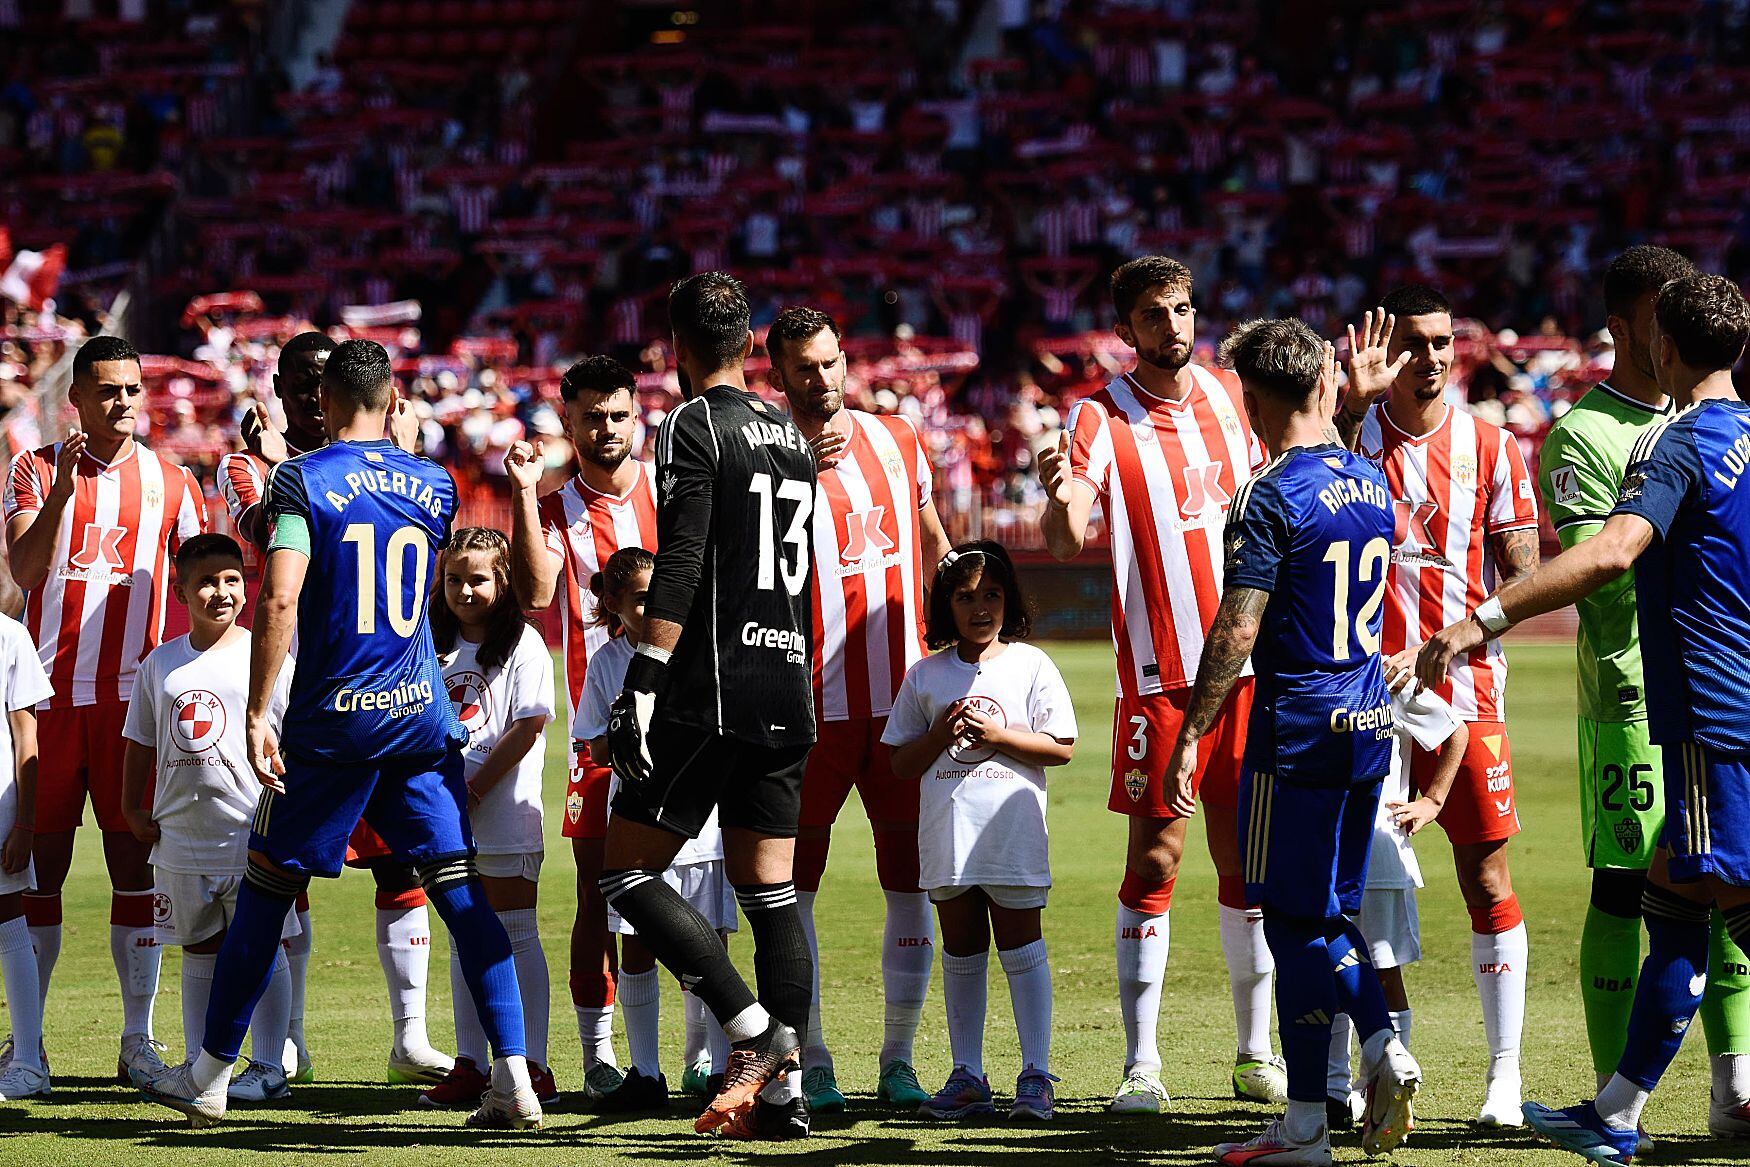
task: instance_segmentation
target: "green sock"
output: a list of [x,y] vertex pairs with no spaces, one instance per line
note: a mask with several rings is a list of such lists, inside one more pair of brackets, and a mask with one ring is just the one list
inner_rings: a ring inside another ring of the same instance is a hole
[[1594,1068],[1598,1074],[1614,1073],[1623,1053],[1639,964],[1641,923],[1638,919],[1618,917],[1589,905],[1581,937],[1579,961],[1582,1000]]
[[1709,984],[1700,1009],[1709,1054],[1750,1054],[1750,964],[1744,952],[1726,934],[1720,913],[1716,910],[1713,914],[1709,966]]

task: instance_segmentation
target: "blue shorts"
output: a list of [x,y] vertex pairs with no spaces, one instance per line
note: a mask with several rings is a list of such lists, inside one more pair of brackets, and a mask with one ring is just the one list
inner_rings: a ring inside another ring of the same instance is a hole
[[1248,901],[1289,916],[1311,919],[1330,919],[1360,911],[1381,787],[1379,780],[1343,787],[1317,787],[1283,783],[1270,774],[1256,773],[1248,765],[1242,773],[1238,817],[1240,851]]
[[440,757],[415,760],[389,759],[368,765],[350,766],[286,757],[283,795],[265,790],[257,809],[249,845],[283,868],[316,876],[336,877],[343,868],[349,837],[362,816],[367,816],[396,859],[422,865],[472,853],[471,829],[465,810],[467,801],[463,758],[458,746]]
[[1691,883],[1709,875],[1729,884],[1750,888],[1750,756],[1724,754],[1693,743],[1662,746],[1665,813],[1660,842],[1668,851],[1668,869],[1672,880]]

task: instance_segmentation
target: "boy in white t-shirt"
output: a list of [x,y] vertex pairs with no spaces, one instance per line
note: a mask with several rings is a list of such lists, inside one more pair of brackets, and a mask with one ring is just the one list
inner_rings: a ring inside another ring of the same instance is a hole
[[[1408,1049],[1411,1036],[1411,1014],[1402,969],[1421,957],[1416,889],[1424,885],[1411,838],[1437,817],[1463,759],[1468,740],[1467,726],[1441,697],[1420,688],[1406,670],[1387,661],[1387,678],[1392,697],[1394,739],[1391,769],[1382,786],[1361,907],[1354,921],[1369,945],[1369,958],[1376,968],[1396,1035]],[[1360,1096],[1350,1088],[1350,1018],[1341,1014],[1334,1020],[1327,1074],[1327,1118],[1331,1130],[1354,1128],[1361,1103]],[[1437,754],[1435,771],[1428,790],[1411,800],[1408,753],[1411,744]]]
[[[237,891],[248,862],[248,837],[262,787],[248,760],[245,715],[251,646],[250,630],[237,622],[246,601],[241,548],[228,535],[203,533],[184,542],[176,555],[175,596],[189,609],[190,633],[155,648],[140,664],[123,729],[126,744],[122,812],[135,838],[153,845],[154,913],[159,943],[182,946],[182,1002],[186,1057],[193,1058],[200,1049],[216,957],[235,910]],[[283,1064],[291,1016],[290,970],[284,950],[277,955],[268,988],[251,1018],[252,1054],[249,1066],[229,1085],[228,1096],[235,1103],[283,1098],[290,1092]],[[285,710],[292,672],[286,668],[279,678],[269,714],[276,720]],[[297,916],[289,912],[282,940],[298,935]]]
[[54,693],[27,630],[15,620],[0,615],[0,691],[6,714],[0,721],[0,851],[0,967],[13,1028],[0,1069],[0,1102],[50,1095],[49,1071],[42,1050],[43,986],[24,913],[22,895],[35,883],[31,854],[34,832],[38,752],[35,707]]
[[945,998],[954,1068],[944,1087],[918,1108],[925,1117],[956,1119],[994,1112],[994,1101],[982,1064],[988,952],[993,937],[1008,980],[1023,1062],[1010,1117],[1046,1121],[1054,1116],[1054,1078],[1049,1072],[1052,984],[1040,919],[1051,882],[1046,814],[1046,768],[1069,762],[1077,733],[1071,696],[1048,655],[1023,642],[1031,626],[1013,565],[1001,545],[979,540],[957,548],[942,559],[930,594],[926,639],[937,652],[914,665],[903,681],[882,740],[893,747],[892,764],[897,776],[921,775],[919,822],[920,886],[937,906],[941,931]]

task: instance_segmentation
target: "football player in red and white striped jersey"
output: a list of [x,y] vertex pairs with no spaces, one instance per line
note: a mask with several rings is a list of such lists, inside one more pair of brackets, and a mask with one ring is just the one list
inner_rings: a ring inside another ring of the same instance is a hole
[[[387,984],[392,1026],[388,1071],[391,1082],[439,1082],[453,1067],[453,1059],[431,1046],[425,1023],[430,931],[428,900],[413,866],[393,858],[387,846],[363,818],[349,841],[346,865],[369,870],[375,882],[375,928],[379,960]],[[272,385],[286,419],[285,433],[273,429],[265,405],[258,403],[240,427],[249,449],[224,455],[217,468],[217,484],[241,543],[253,547],[257,563],[271,536],[262,502],[272,470],[285,460],[329,444],[319,397],[322,370],[335,344],[326,334],[313,330],[292,336],[280,350]],[[292,1082],[312,1082],[314,1071],[303,1028],[306,981],[313,936],[307,895],[300,893],[294,906],[302,932],[286,944],[292,979],[293,1006],[286,1069]],[[407,404],[398,402],[390,418],[390,437],[401,449],[415,450],[418,425]]]
[[816,971],[809,1027],[803,1045],[804,1088],[813,1112],[839,1111],[845,1106],[821,1025],[819,957],[812,909],[827,862],[832,826],[854,786],[873,828],[877,876],[887,901],[882,953],[886,1037],[879,1056],[878,1100],[914,1107],[929,1098],[915,1077],[912,1044],[929,984],[934,955],[931,908],[918,883],[919,782],[895,778],[882,734],[905,672],[924,655],[925,574],[950,548],[932,497],[932,471],[917,433],[906,419],[845,408],[846,361],[835,320],[813,308],[791,307],[779,313],[766,335],[774,379],[787,398],[792,418],[816,451],[819,467],[813,525],[814,684],[817,704],[817,742],[805,772],[793,877]]
[[[504,461],[512,489],[512,584],[524,609],[544,610],[562,590],[565,598],[564,657],[570,719],[575,722],[591,655],[607,641],[608,631],[595,623],[591,580],[616,550],[625,547],[657,548],[655,480],[644,463],[632,457],[637,418],[636,379],[629,369],[607,356],[591,356],[574,363],[561,380],[564,426],[577,456],[579,473],[557,490],[536,498],[544,466],[541,443],[516,442]],[[618,958],[608,929],[606,905],[598,888],[607,824],[611,769],[593,763],[586,742],[575,741],[561,834],[572,841],[577,874],[577,905],[570,946],[570,986],[583,1046],[586,1093],[593,1099],[612,1092],[621,1082],[610,1040]]]
[[[1337,422],[1358,451],[1381,462],[1396,502],[1397,526],[1385,602],[1382,649],[1388,656],[1412,650],[1446,626],[1459,621],[1498,588],[1538,568],[1539,536],[1534,486],[1516,437],[1445,400],[1454,347],[1451,306],[1436,289],[1414,285],[1393,290],[1352,339],[1351,387]],[[1495,640],[1455,661],[1438,692],[1470,726],[1470,745],[1438,820],[1453,846],[1458,881],[1472,920],[1472,962],[1491,1053],[1487,1096],[1479,1118],[1485,1125],[1521,1125],[1519,1055],[1526,981],[1527,935],[1508,869],[1507,841],[1519,831],[1508,737],[1504,723],[1505,655]],[[1419,784],[1433,773],[1434,755],[1417,750],[1411,770]]]
[[[1110,277],[1117,336],[1137,352],[1137,366],[1073,408],[1057,446],[1040,452],[1040,471],[1049,499],[1041,522],[1048,549],[1062,561],[1081,553],[1096,500],[1109,527],[1114,578],[1112,616],[1119,690],[1114,727],[1110,810],[1129,816],[1128,849],[1116,930],[1119,994],[1127,1041],[1124,1082],[1110,1107],[1115,1112],[1154,1112],[1166,1098],[1155,1032],[1168,951],[1167,916],[1187,828],[1162,786],[1163,769],[1176,742],[1207,632],[1219,604],[1223,569],[1222,534],[1230,499],[1266,461],[1248,422],[1237,377],[1190,362],[1195,323],[1191,272],[1175,260],[1151,255],[1124,264]],[[1247,904],[1236,835],[1241,760],[1252,689],[1248,668],[1210,733],[1200,741],[1199,796],[1210,811],[1207,834],[1218,876],[1221,934],[1238,1024],[1235,1094],[1281,1103],[1287,1081],[1271,1046],[1271,962],[1256,906]]]
[[101,335],[86,342],[75,355],[70,396],[79,424],[63,441],[16,455],[3,499],[12,574],[28,595],[24,619],[55,692],[38,710],[41,753],[33,858],[36,884],[24,900],[45,1001],[61,941],[61,895],[88,792],[100,831],[112,886],[110,942],[124,1005],[119,1071],[162,1069],[153,1045],[152,1008],[161,959],[155,936],[150,846],[134,839],[121,809],[123,742],[121,733],[138,663],[161,639],[173,551],[207,526],[204,499],[193,475],[136,442],[134,435],[144,399],[139,354],[121,338]]

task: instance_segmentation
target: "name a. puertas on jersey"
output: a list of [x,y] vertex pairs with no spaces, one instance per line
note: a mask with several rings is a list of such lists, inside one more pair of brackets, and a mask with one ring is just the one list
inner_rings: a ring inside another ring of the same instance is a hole
[[344,481],[350,489],[350,494],[341,494],[333,490],[325,491],[327,501],[337,511],[344,510],[349,503],[364,493],[387,493],[405,496],[434,517],[441,517],[442,497],[423,479],[400,471],[366,470],[344,474]]

